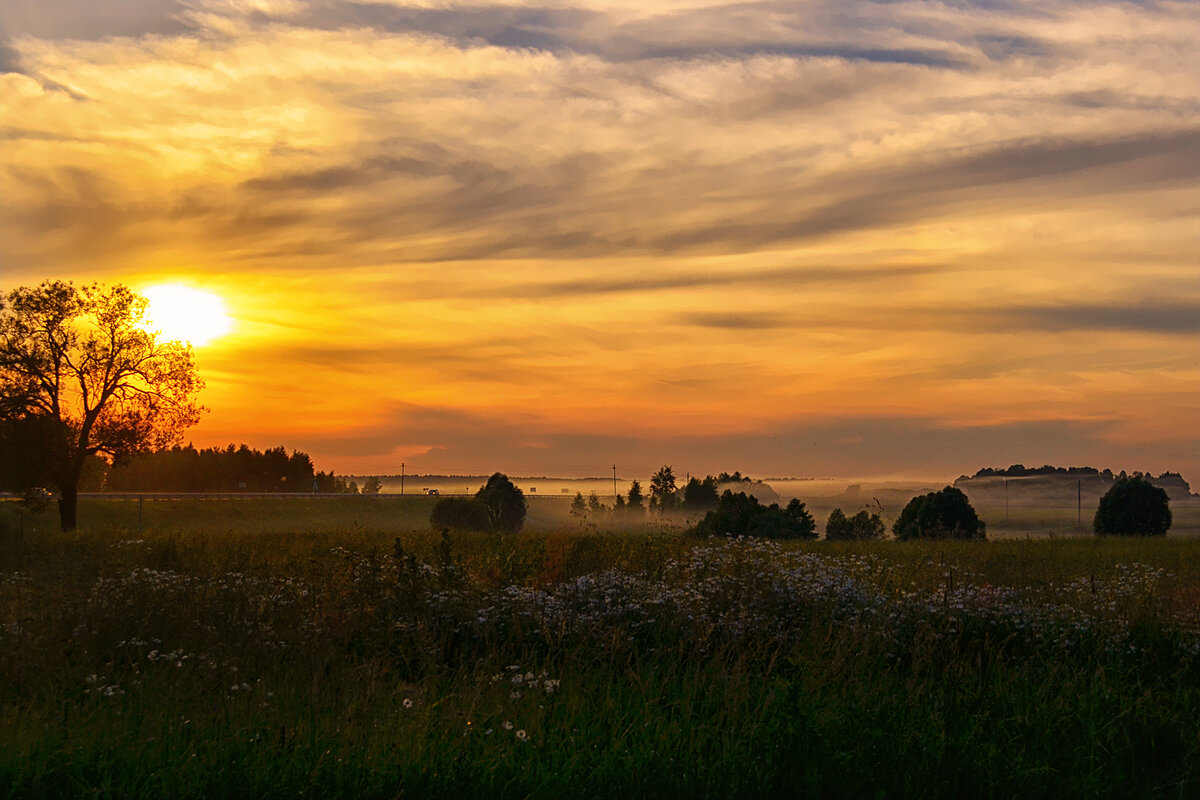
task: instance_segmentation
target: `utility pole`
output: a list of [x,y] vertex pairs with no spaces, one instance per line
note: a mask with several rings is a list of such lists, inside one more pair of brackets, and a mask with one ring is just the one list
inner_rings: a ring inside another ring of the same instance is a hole
[[1005,514],[1005,520],[1007,521],[1009,518],[1009,510],[1008,487],[1008,481],[1006,477],[1004,480]]
[[401,467],[402,467],[401,474],[401,486],[400,493],[403,497],[404,493],[405,469],[405,464],[406,463],[402,462]]
[[1082,482],[1081,479],[1077,481],[1077,523],[1078,527],[1082,527],[1081,500],[1081,486]]
[[615,464],[612,466],[613,472],[614,499],[614,504],[618,496],[617,483],[617,468]]

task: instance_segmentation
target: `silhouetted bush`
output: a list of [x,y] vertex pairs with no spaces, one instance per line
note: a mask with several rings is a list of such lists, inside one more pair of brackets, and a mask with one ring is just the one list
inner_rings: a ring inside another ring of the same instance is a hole
[[831,513],[827,521],[825,534],[826,540],[871,540],[883,538],[885,534],[885,525],[882,519],[876,514],[870,513],[866,510],[861,510],[852,517],[847,518],[841,508],[835,508]]
[[442,498],[434,505],[430,517],[431,527],[436,530],[466,530],[481,531],[490,529],[486,511],[483,505],[473,499],[458,497]]
[[1165,535],[1172,523],[1172,514],[1169,508],[1169,498],[1165,490],[1136,475],[1118,478],[1111,488],[1101,498],[1094,519],[1093,525],[1095,533],[1101,535],[1156,536]]
[[963,539],[985,539],[985,525],[978,517],[965,494],[960,489],[948,486],[942,490],[913,498],[905,507],[893,526],[893,531],[900,540],[923,538],[940,539],[948,538]]
[[687,511],[696,511],[712,509],[716,507],[719,501],[716,478],[710,475],[702,480],[694,477],[690,479],[683,489],[680,509]]
[[519,532],[523,525],[527,512],[527,504],[522,492],[506,475],[497,472],[490,477],[485,486],[476,493],[475,501],[484,507],[488,529],[500,532]]
[[794,498],[784,509],[775,503],[765,507],[754,496],[741,492],[735,494],[727,489],[721,496],[716,509],[708,512],[704,518],[692,531],[699,535],[730,535],[782,539],[816,539],[815,521],[802,502]]

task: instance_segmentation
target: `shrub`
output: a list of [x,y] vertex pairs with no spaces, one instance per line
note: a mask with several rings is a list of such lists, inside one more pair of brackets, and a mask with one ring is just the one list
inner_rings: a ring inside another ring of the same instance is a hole
[[1172,523],[1172,514],[1169,508],[1169,498],[1165,490],[1152,484],[1139,475],[1119,477],[1101,499],[1094,518],[1093,528],[1097,535],[1153,536],[1165,535]]
[[722,494],[715,510],[708,512],[704,518],[692,531],[699,535],[732,535],[782,539],[816,539],[815,521],[802,502],[796,499],[791,500],[785,509],[776,504],[763,506],[754,496],[741,492],[735,494],[729,489]]
[[900,540],[923,538],[936,539],[952,538],[959,539],[985,539],[985,525],[978,517],[965,494],[955,487],[948,486],[942,490],[913,498],[905,507],[893,526],[893,531]]
[[473,499],[458,497],[442,498],[434,505],[430,517],[431,527],[436,530],[464,530],[481,531],[489,528],[486,510],[483,505]]
[[862,510],[848,519],[840,508],[835,508],[831,513],[826,524],[825,539],[830,540],[871,540],[884,538],[885,532],[885,524],[878,514],[869,513],[866,509]]

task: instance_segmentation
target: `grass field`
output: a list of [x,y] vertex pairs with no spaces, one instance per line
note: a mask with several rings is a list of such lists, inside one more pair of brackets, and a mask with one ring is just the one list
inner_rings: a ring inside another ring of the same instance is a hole
[[0,514],[0,795],[23,797],[760,797],[1196,797],[1200,792],[1200,540],[1186,536],[1147,541],[1045,536],[974,543],[775,543],[692,539],[675,527],[642,525],[611,534],[562,521],[553,501],[531,502],[531,531],[514,536],[429,533],[428,498],[145,502],[138,527],[135,501],[86,501],[80,534],[57,534],[51,517],[17,517],[11,503]]

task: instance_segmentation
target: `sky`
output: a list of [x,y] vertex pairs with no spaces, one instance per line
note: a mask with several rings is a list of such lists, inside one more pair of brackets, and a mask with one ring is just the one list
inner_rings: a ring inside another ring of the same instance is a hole
[[993,0],[928,2],[626,0],[430,2],[311,0],[3,0],[0,16],[0,289],[53,279],[193,287],[221,297],[232,320],[228,332],[195,349],[209,413],[185,438],[199,446],[238,442],[305,450],[321,468],[353,473],[466,473],[646,476],[663,463],[693,474],[737,469],[753,475],[945,477],[1015,463],[1179,472],[1200,485],[1200,3]]

